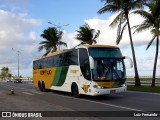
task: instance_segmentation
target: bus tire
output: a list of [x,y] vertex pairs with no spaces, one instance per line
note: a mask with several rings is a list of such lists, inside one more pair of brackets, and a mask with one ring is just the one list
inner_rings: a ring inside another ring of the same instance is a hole
[[45,92],[46,92],[45,84],[46,83],[42,82],[42,91]]
[[72,95],[77,98],[81,95],[79,95],[78,85],[77,87],[76,83],[73,83],[71,88],[72,94]]
[[42,86],[40,81],[38,81],[38,87],[41,92],[42,90]]

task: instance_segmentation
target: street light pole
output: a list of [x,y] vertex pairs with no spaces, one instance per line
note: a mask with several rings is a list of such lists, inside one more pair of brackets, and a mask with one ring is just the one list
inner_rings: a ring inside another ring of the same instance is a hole
[[[62,25],[58,24],[60,25],[53,24],[53,23],[49,21],[48,23],[55,26],[57,28],[58,28],[59,33],[61,29],[62,30],[63,30],[62,26],[63,27],[70,25],[71,24],[66,24]],[[60,49],[60,44],[59,46],[59,51]]]
[[19,57],[20,51],[19,50],[17,51],[18,57],[18,80],[19,78]]
[[[20,53],[22,50],[21,51],[19,50],[15,51],[17,52],[18,58],[17,57],[18,63],[17,62],[18,71],[18,80],[19,78],[19,60],[20,62],[19,57]],[[14,51],[13,47],[12,50]]]

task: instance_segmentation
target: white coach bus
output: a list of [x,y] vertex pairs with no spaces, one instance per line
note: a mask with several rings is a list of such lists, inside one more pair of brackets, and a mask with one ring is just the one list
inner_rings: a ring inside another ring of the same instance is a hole
[[52,53],[46,56],[39,59],[33,61],[33,74],[34,86],[39,88],[41,91],[45,91],[47,89],[70,92],[76,97],[79,97],[80,94],[89,95],[93,96],[104,95],[114,93],[125,92],[126,90],[126,72],[124,62],[125,57],[123,57],[119,48],[115,46],[103,45],[82,45],[68,50],[64,50]]

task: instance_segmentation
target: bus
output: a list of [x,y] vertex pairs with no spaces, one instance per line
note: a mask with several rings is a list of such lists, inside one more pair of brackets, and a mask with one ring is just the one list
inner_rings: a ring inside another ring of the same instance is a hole
[[63,50],[51,53],[44,57],[37,59],[33,61],[33,78],[34,86],[42,91],[46,91],[48,89],[52,90],[70,92],[72,93],[74,97],[79,97],[80,94],[94,96],[110,94],[114,93],[125,92],[127,87],[126,86],[126,71],[125,67],[124,60],[127,57],[122,56],[122,54],[120,50],[117,46],[103,45],[81,45],[71,49]]

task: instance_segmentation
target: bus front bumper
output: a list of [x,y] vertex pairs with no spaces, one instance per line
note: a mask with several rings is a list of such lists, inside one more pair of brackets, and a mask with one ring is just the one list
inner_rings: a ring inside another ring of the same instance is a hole
[[93,96],[104,95],[117,93],[126,92],[127,90],[127,86],[122,86],[124,87],[112,88],[102,89],[98,89],[98,88],[93,91]]

